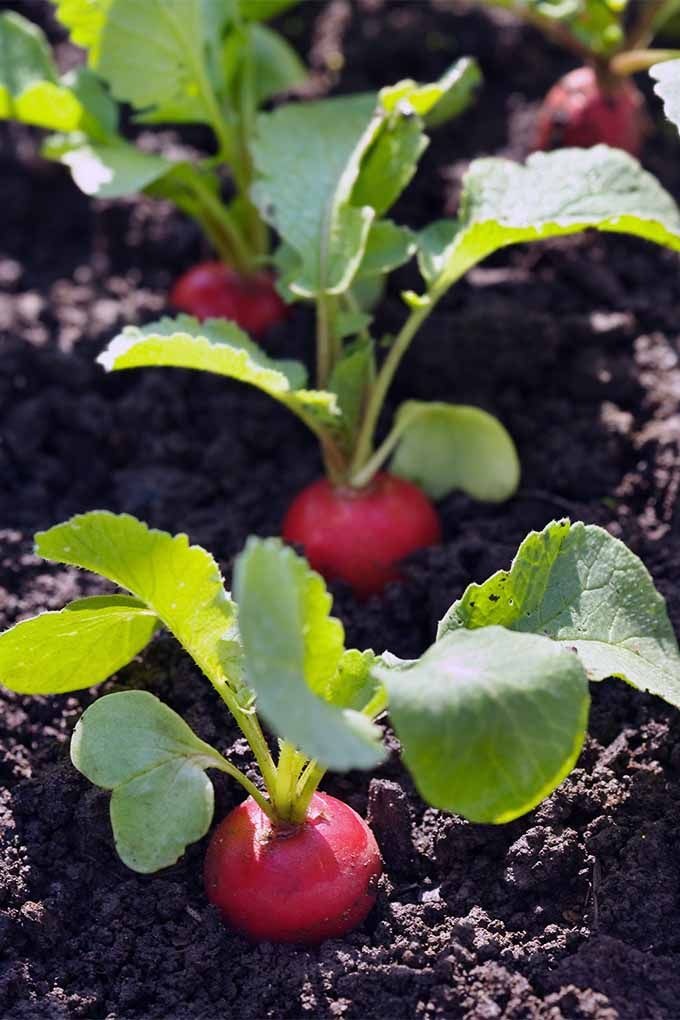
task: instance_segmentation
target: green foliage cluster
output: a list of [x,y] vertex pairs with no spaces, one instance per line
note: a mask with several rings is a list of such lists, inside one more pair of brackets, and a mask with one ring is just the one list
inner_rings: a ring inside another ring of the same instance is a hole
[[[100,684],[142,650],[160,627],[172,633],[214,687],[250,744],[260,767],[265,793],[217,750],[197,737],[180,717],[147,691],[125,690],[100,697],[79,719],[70,749],[74,765],[94,783],[112,792],[110,812],[117,849],[126,865],[149,873],[174,863],[188,844],[205,835],[213,817],[213,789],[205,770],[218,769],[236,778],[272,818],[300,821],[325,770],[372,769],[387,756],[378,722],[386,709],[402,745],[404,761],[423,797],[431,804],[479,822],[502,823],[527,812],[552,791],[572,769],[585,737],[589,705],[588,682],[614,676],[680,707],[680,654],[663,602],[643,564],[622,543],[597,526],[557,521],[524,539],[510,568],[468,588],[442,619],[434,644],[416,661],[401,661],[387,651],[346,649],[343,625],[331,615],[331,599],[320,576],[280,540],[251,538],[236,562],[232,599],[210,554],[181,536],[154,530],[132,517],[100,511],[78,516],[36,536],[36,551],[48,559],[93,571],[124,589],[120,594],[87,598],[19,623],[0,636],[0,681],[12,690],[31,695],[63,693]],[[280,740],[277,764],[261,731],[258,715]]]

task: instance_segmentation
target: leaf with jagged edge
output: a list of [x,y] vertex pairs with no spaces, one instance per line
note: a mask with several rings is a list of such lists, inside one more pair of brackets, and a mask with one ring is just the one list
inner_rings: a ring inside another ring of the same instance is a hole
[[213,372],[255,386],[281,402],[300,416],[327,430],[342,430],[343,424],[341,412],[334,393],[305,389],[306,371],[301,362],[269,358],[234,322],[218,319],[210,319],[202,323],[187,314],[173,318],[165,318],[142,327],[127,326],[114,338],[97,360],[108,371],[145,367],[175,367]]
[[191,545],[185,534],[172,535],[149,527],[131,515],[92,510],[35,535],[35,551],[45,558],[85,569],[101,575],[132,594],[154,612],[161,622],[177,638],[210,680],[223,674],[219,651],[219,642],[234,626],[235,608],[226,590],[217,564],[212,556],[200,546]]
[[567,149],[550,153],[535,153],[522,165],[500,158],[486,158],[474,161],[465,176],[459,216],[456,221],[437,221],[420,234],[420,269],[430,291],[442,293],[474,265],[500,249],[512,244],[577,233],[590,228],[604,232],[627,233],[680,251],[680,211],[668,192],[633,157],[622,151],[599,145],[589,149]]
[[591,680],[598,681],[613,675],[680,707],[680,653],[663,597],[656,591],[651,576],[639,558],[619,540],[600,527],[566,520],[552,522],[540,532],[531,532],[520,545],[509,571],[499,571],[482,584],[470,584],[461,598],[453,604],[439,625],[439,639],[454,631],[499,625],[513,630],[544,635],[577,652]]

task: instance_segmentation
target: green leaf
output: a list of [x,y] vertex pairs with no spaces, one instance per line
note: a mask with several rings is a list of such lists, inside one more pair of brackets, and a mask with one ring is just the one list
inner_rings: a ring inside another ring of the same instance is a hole
[[567,149],[550,153],[535,153],[524,166],[505,159],[491,158],[474,161],[466,175],[458,223],[438,222],[421,235],[421,269],[430,289],[441,293],[474,265],[496,251],[511,244],[582,232],[588,228],[608,232],[632,234],[676,250],[680,250],[680,212],[673,200],[652,175],[645,171],[635,159],[622,151],[599,145],[589,149]]
[[[333,769],[371,768],[384,758],[384,750],[380,743],[380,731],[364,716],[352,709],[329,703],[314,693],[332,687],[334,701],[343,701],[336,677],[343,661],[344,633],[341,622],[329,616],[331,599],[320,576],[312,571],[304,560],[276,539],[263,540],[251,538],[237,560],[234,575],[234,588],[239,608],[239,626],[245,659],[247,683],[256,692],[258,711],[278,736],[292,742],[308,756]],[[352,692],[356,690],[354,674],[348,669]]]
[[654,91],[663,101],[665,115],[680,130],[680,60],[672,60],[653,65],[650,69],[650,73],[655,82]]
[[123,596],[104,596],[80,599],[58,612],[47,612],[17,624],[0,635],[0,682],[10,689],[22,694],[59,694],[90,687],[102,682],[133,659],[151,639],[158,624],[156,616],[142,602]]
[[359,424],[360,415],[365,403],[369,387],[372,383],[375,375],[375,354],[373,342],[359,339],[346,347],[341,357],[335,364],[329,382],[329,389],[336,394],[343,417],[348,429],[353,432]]
[[213,787],[204,770],[210,767],[221,767],[223,759],[216,750],[198,738],[182,718],[147,691],[131,691],[112,694],[101,698],[85,711],[75,728],[71,744],[71,758],[74,766],[94,784],[112,791],[110,813],[117,853],[127,866],[137,872],[148,874],[175,863],[189,844],[203,837],[208,830],[213,816],[214,800]]
[[[375,138],[362,162],[360,172],[352,193],[351,200],[353,204],[371,207],[377,216],[382,216],[392,206],[414,175],[420,158],[427,147],[428,141],[424,134],[422,120],[409,112],[411,108],[407,103],[405,107],[397,105],[391,115],[385,117],[385,127]],[[380,95],[384,103],[383,90]]]
[[69,31],[70,37],[73,43],[88,50],[88,60],[90,67],[96,67],[99,56],[99,49],[101,37],[108,11],[112,4],[112,0],[51,0],[56,8],[56,15],[58,19]]
[[70,88],[82,106],[82,114],[78,128],[92,141],[109,144],[114,140],[123,144],[123,139],[118,134],[118,107],[99,78],[90,69],[80,66],[63,76],[62,83]]
[[625,29],[624,18],[628,0],[483,0],[484,4],[504,8],[538,26],[545,25],[548,29],[556,23],[561,25],[575,41],[596,55],[608,56],[620,49],[625,42]]
[[382,220],[372,223],[363,257],[357,272],[357,279],[363,277],[381,276],[408,261],[415,253],[417,249],[416,237],[409,228],[399,226],[390,220]]
[[9,11],[0,14],[0,119],[13,119],[36,126],[61,131],[72,131],[80,124],[83,107],[71,90],[58,82],[56,69],[52,60],[46,38],[38,27],[15,12]]
[[218,643],[235,625],[235,608],[224,587],[218,566],[212,556],[199,546],[190,545],[185,534],[173,535],[154,529],[126,514],[117,515],[106,511],[94,511],[73,517],[68,521],[36,535],[36,552],[45,558],[83,568],[102,575],[128,591],[152,610],[165,626],[185,648],[209,678],[222,674]]
[[211,121],[211,112],[206,105],[205,94],[204,65],[207,42],[205,31],[203,0],[111,0],[100,34],[98,55],[94,67],[109,85],[114,96],[138,109],[171,104],[176,108],[186,103],[195,111],[197,98],[201,101],[202,120]]
[[257,108],[269,99],[302,83],[307,77],[307,70],[289,43],[277,33],[256,22],[245,25],[242,30],[229,33],[223,47],[224,74],[237,100],[241,89],[249,87],[243,79],[249,76],[252,91],[248,101]]
[[587,678],[577,656],[541,636],[515,633],[495,626],[476,631],[458,631],[437,642],[417,662],[400,667],[374,666],[373,672],[387,687],[392,722],[402,745],[402,756],[422,796],[433,806],[458,813],[475,822],[504,823],[530,810],[558,786],[575,764],[585,736],[589,703]]
[[123,140],[110,144],[89,143],[82,135],[70,136],[52,136],[43,147],[45,157],[57,160],[69,168],[74,182],[85,194],[102,198],[114,198],[137,193],[172,171],[174,164],[162,157],[142,152]]
[[415,483],[434,499],[440,499],[458,488],[478,500],[496,502],[508,499],[519,485],[520,467],[518,456],[512,439],[498,419],[478,408],[465,405],[408,401],[400,407],[395,420],[394,436],[398,443],[390,468],[393,473]]
[[500,571],[482,584],[471,584],[439,623],[439,638],[460,628],[472,629],[498,624],[516,631],[542,634],[577,652],[591,680],[597,681],[613,675],[640,689],[657,695],[680,707],[680,654],[663,598],[656,590],[646,567],[623,543],[599,527],[565,520],[549,524],[542,532],[531,532],[520,546],[509,571]]
[[300,260],[300,272],[289,286],[300,296],[313,297],[320,293],[340,293],[347,289],[361,261],[374,213],[369,207],[350,204],[350,198],[362,156],[380,127],[380,118],[374,118],[375,98],[361,95],[286,106],[258,117],[257,133],[253,143],[253,154],[258,177],[252,192],[254,200],[264,218],[275,227],[285,242],[295,250]]
[[310,684],[315,693],[326,701],[339,707],[362,711],[374,698],[381,685],[372,672],[377,659],[372,649],[362,652],[356,649],[345,650],[334,674],[327,676],[317,683]]
[[442,93],[438,100],[425,116],[425,122],[428,128],[438,127],[447,122],[457,117],[471,105],[482,82],[482,75],[478,64],[473,58],[463,57],[456,61],[439,82]]
[[390,112],[406,105],[421,118],[427,118],[428,125],[439,123],[456,115],[470,103],[472,90],[481,82],[481,75],[477,64],[473,59],[466,57],[456,61],[438,81],[422,85],[410,79],[403,80],[394,85],[383,88],[379,95],[383,107]]
[[256,386],[284,404],[296,413],[325,428],[340,428],[342,421],[335,395],[329,392],[304,389],[306,371],[301,362],[270,359],[235,323],[219,319],[212,319],[202,323],[187,314],[173,318],[165,318],[142,327],[127,327],[115,337],[97,360],[107,371],[156,366],[174,367],[208,371]]

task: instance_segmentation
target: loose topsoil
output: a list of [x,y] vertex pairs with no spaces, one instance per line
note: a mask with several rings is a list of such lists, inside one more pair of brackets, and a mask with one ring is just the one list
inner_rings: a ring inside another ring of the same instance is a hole
[[[611,680],[594,688],[589,738],[575,772],[539,809],[506,827],[481,827],[424,807],[394,753],[378,775],[329,776],[325,787],[369,815],[387,863],[377,905],[360,931],[314,950],[248,944],[221,924],[200,887],[204,840],[164,873],[144,878],[125,869],[113,851],[106,794],[89,786],[68,762],[69,735],[84,706],[105,689],[144,687],[181,712],[198,733],[249,769],[250,755],[212,691],[170,637],[159,637],[138,661],[96,692],[57,698],[0,697],[0,1016],[17,1020],[86,1018],[412,1018],[574,1018],[666,1020],[680,1016],[680,816],[680,714]],[[196,230],[168,207],[143,200],[89,203],[59,169],[39,161],[32,132],[9,127],[0,154],[4,257],[0,263],[0,625],[102,589],[90,576],[40,562],[32,552],[32,533],[77,511],[102,507],[137,514],[156,527],[186,531],[218,556],[226,576],[248,533],[275,534],[290,496],[321,470],[314,442],[283,409],[253,391],[197,374],[156,370],[106,377],[93,360],[118,326],[159,316],[170,279],[203,253]],[[336,609],[353,644],[415,657],[432,641],[437,620],[466,584],[506,565],[526,532],[562,515],[604,525],[644,557],[680,630],[680,539],[676,497],[680,476],[679,262],[677,256],[634,240],[595,235],[508,251],[468,275],[435,314],[401,370],[392,398],[444,399],[479,404],[501,417],[519,444],[523,485],[509,505],[484,507],[456,494],[442,503],[445,544],[412,558],[404,581],[363,606],[335,585]],[[282,24],[314,64],[316,92],[374,87],[407,75],[425,79],[462,53],[478,54],[487,80],[479,102],[463,119],[439,131],[396,217],[417,226],[454,207],[461,173],[471,156],[493,153],[523,156],[533,104],[570,60],[529,31],[442,3],[305,3]],[[644,162],[680,198],[680,138],[662,125],[656,105],[657,130]],[[269,351],[312,360],[312,317],[298,309],[286,326],[266,338]],[[407,269],[386,301],[380,327],[390,331],[399,320],[398,290],[416,281]],[[240,789],[216,775],[217,819],[239,801]],[[44,20],[39,2],[12,5]],[[66,64],[74,55],[62,40],[59,54]]]

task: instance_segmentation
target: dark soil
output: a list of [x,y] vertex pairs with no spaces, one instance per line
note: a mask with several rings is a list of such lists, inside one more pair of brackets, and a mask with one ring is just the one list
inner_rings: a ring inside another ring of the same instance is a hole
[[[331,776],[325,786],[370,816],[387,869],[376,908],[360,932],[312,951],[247,943],[223,927],[201,891],[202,842],[174,867],[148,879],[126,870],[113,851],[105,794],[89,786],[70,766],[67,743],[74,722],[96,693],[56,698],[0,697],[0,1017],[15,1020],[85,1018],[208,1020],[283,1017],[670,1020],[680,1015],[680,877],[679,872],[680,716],[661,702],[609,681],[595,689],[589,739],[576,771],[537,811],[505,827],[483,827],[423,807],[395,754],[377,776]],[[58,169],[39,162],[32,133],[10,128],[0,151],[4,256],[0,262],[0,622],[4,625],[99,587],[92,577],[42,563],[32,553],[31,533],[75,512],[100,507],[133,512],[155,526],[184,531],[216,553],[227,574],[248,533],[276,534],[287,500],[321,469],[313,442],[287,413],[255,392],[200,375],[162,371],[105,377],[93,359],[118,326],[159,315],[169,281],[202,252],[196,231],[165,205],[140,200],[89,204]],[[336,607],[354,644],[419,655],[433,639],[436,621],[468,582],[507,564],[525,532],[563,514],[607,526],[645,558],[680,630],[680,521],[675,507],[680,475],[678,257],[634,240],[595,236],[509,251],[475,271],[450,295],[412,351],[392,395],[476,402],[500,416],[518,441],[524,472],[520,494],[505,507],[481,506],[457,495],[442,503],[445,544],[413,558],[404,581],[364,606],[336,587]],[[464,162],[477,153],[521,153],[531,106],[570,61],[503,19],[500,31],[478,13],[452,13],[444,3],[307,3],[284,23],[316,63],[315,88],[362,88],[438,72],[457,54],[476,53],[488,82],[477,107],[438,134],[399,212],[411,224],[424,223],[452,204]],[[107,686],[149,688],[182,713],[198,733],[248,768],[250,757],[211,690],[170,638],[165,636]],[[680,141],[660,127],[645,161],[680,196]],[[310,315],[298,311],[288,326],[267,338],[269,350],[311,359]],[[217,776],[217,818],[239,800],[239,789]],[[411,281],[405,272],[385,305],[383,327],[392,328],[399,314],[398,289]],[[18,6],[43,17],[38,2]],[[347,69],[332,77],[340,53]]]

